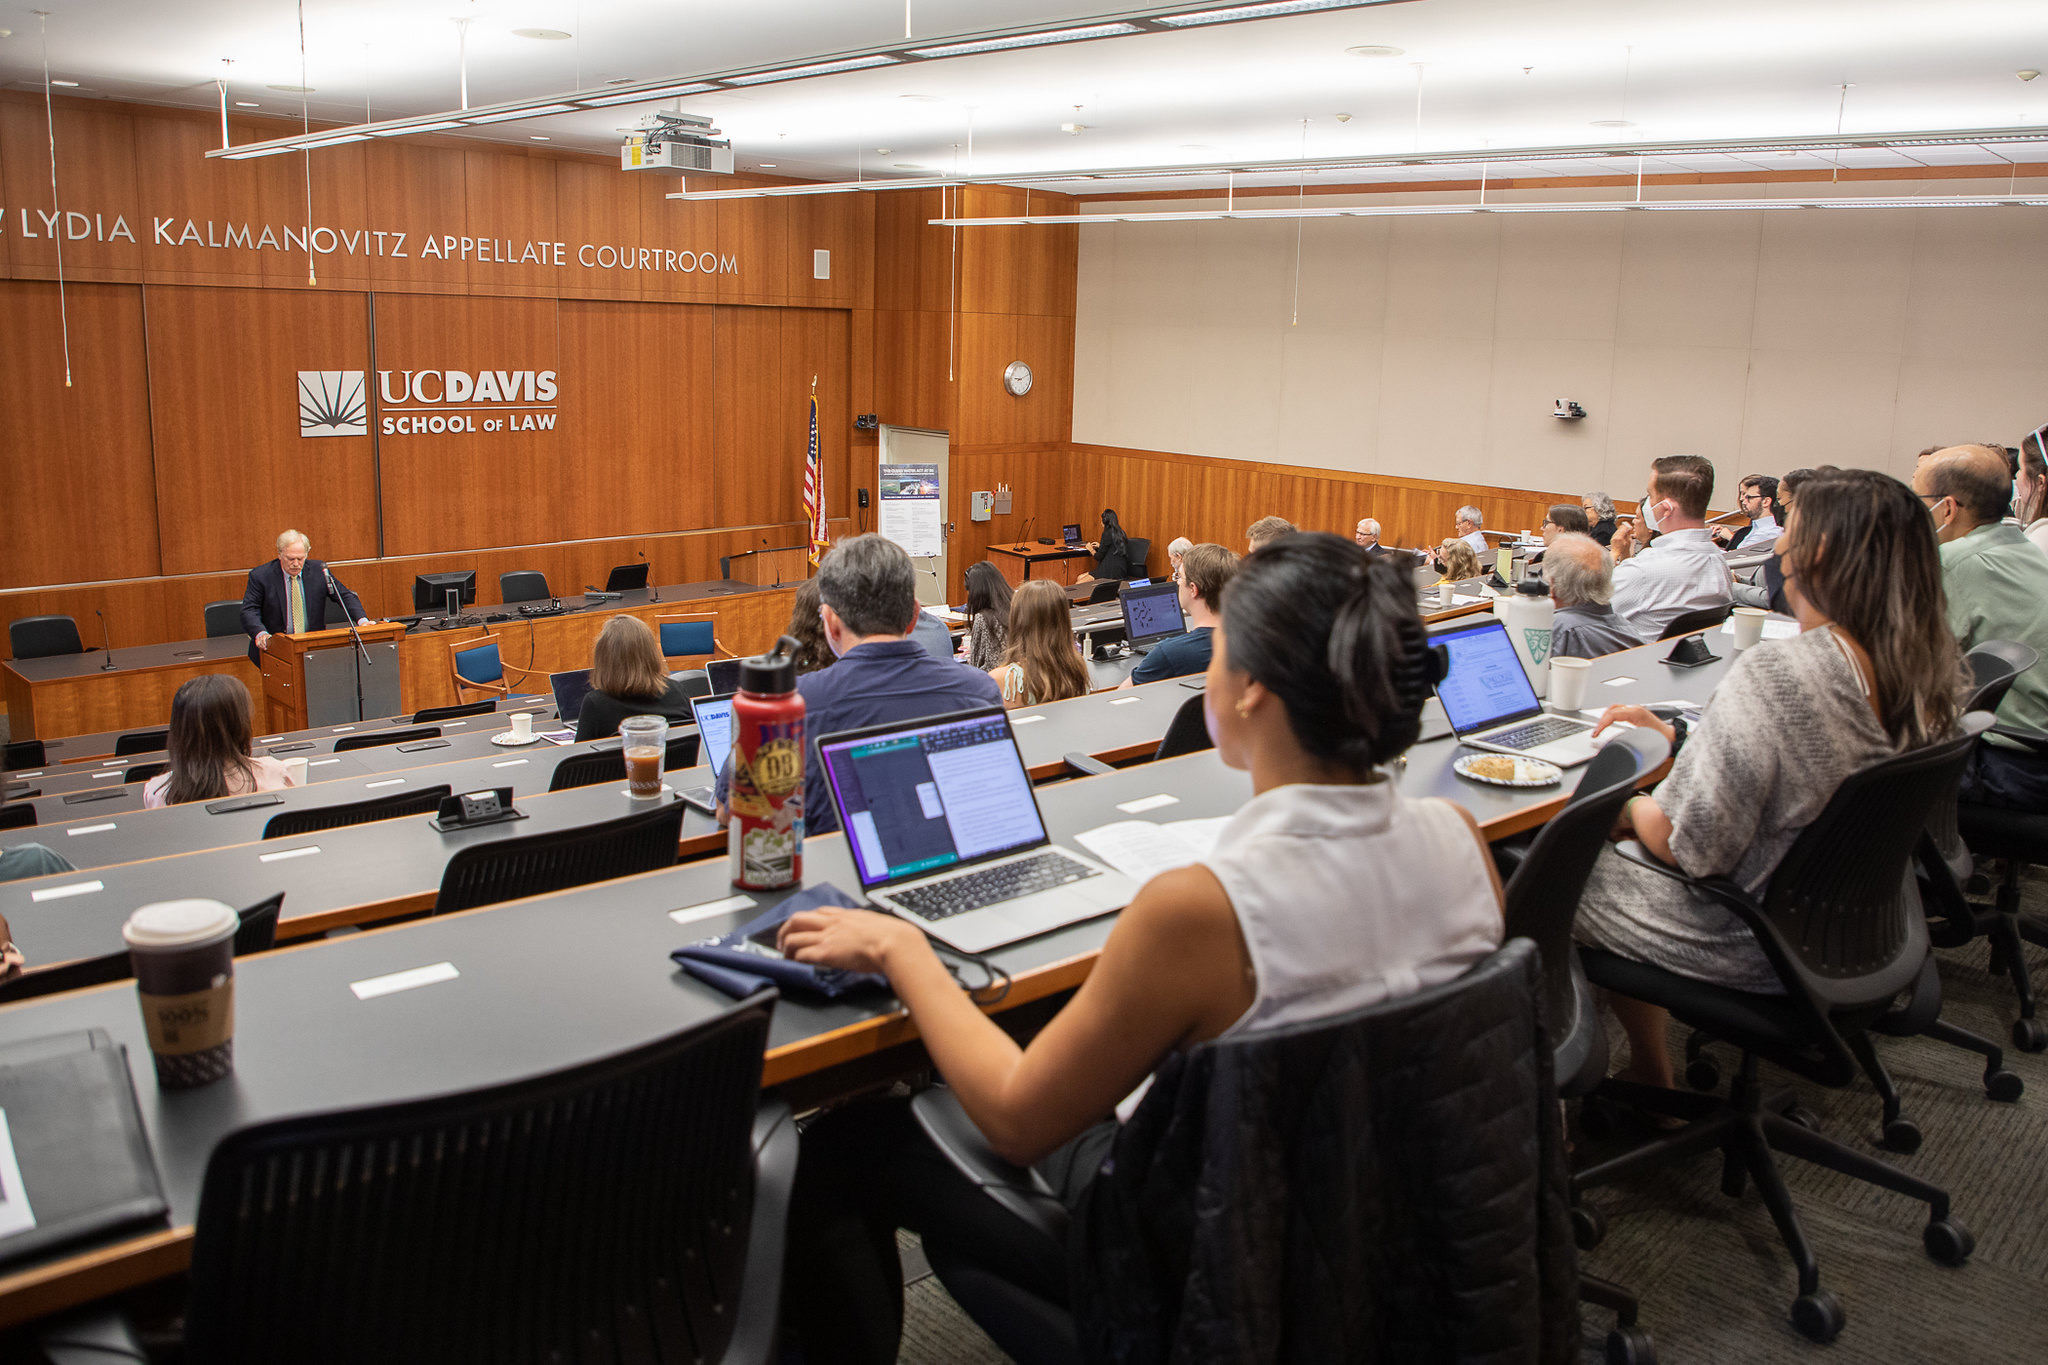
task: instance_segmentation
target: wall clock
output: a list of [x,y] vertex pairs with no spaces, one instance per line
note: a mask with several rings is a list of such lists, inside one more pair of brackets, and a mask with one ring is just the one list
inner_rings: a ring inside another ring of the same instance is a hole
[[1011,362],[1003,372],[1003,382],[1006,389],[1012,396],[1021,397],[1030,392],[1033,382],[1033,373],[1028,364],[1020,360]]

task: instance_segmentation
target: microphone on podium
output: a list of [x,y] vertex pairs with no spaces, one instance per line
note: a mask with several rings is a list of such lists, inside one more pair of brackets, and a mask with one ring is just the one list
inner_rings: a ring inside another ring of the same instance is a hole
[[[651,583],[651,566],[650,564],[649,583],[650,603],[660,603],[658,589]],[[647,563],[648,559],[644,550],[635,550],[643,563]]]
[[1029,535],[1036,518],[1034,514],[1028,517],[1018,538],[1017,544],[1021,546],[1029,543]]
[[95,608],[95,614],[99,619],[103,632],[103,639],[106,655],[106,660],[101,666],[102,671],[114,670],[117,666],[112,659],[110,632],[105,622],[103,613],[99,608]]

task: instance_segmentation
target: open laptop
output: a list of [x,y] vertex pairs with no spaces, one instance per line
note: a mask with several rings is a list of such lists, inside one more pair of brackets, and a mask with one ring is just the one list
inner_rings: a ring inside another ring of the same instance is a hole
[[1445,676],[1435,689],[1458,741],[1479,749],[1538,758],[1566,768],[1590,762],[1600,746],[1591,738],[1593,725],[1583,719],[1547,714],[1538,700],[1501,620],[1484,617],[1481,622],[1433,632],[1429,642],[1446,647],[1450,661]]
[[872,904],[908,920],[955,949],[974,954],[1118,910],[1137,892],[1137,882],[1101,863],[1051,844],[1005,710],[989,708],[823,736],[817,749],[860,881]]
[[[692,698],[691,705],[699,736],[698,759],[715,775],[723,771],[733,740],[733,695],[728,693]],[[679,793],[683,801],[706,814],[716,814],[715,786],[708,785],[683,790]]]
[[1118,595],[1123,614],[1126,638],[1134,652],[1145,653],[1162,641],[1185,633],[1186,626],[1179,600],[1179,584],[1168,580],[1143,584],[1128,584],[1119,589]]
[[739,690],[741,659],[736,657],[727,659],[710,659],[705,667],[712,694],[729,694]]
[[550,686],[556,703],[558,719],[564,724],[573,724],[578,719],[583,702],[590,690],[591,669],[580,669],[549,674]]
[[1081,545],[1081,528],[1079,524],[1064,524],[1062,528],[1063,545],[1070,548]]

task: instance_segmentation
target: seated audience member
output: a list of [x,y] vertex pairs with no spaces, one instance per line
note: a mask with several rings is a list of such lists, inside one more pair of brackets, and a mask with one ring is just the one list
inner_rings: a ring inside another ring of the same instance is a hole
[[[10,927],[4,915],[0,915],[0,983],[20,976],[25,966],[25,957],[12,940]],[[5,870],[7,857],[16,851],[11,849],[5,854],[0,854],[0,880],[10,880],[17,876],[41,875],[35,871],[9,875]],[[46,869],[53,872],[74,870],[67,862],[64,867]],[[41,845],[26,845],[32,848],[48,853]]]
[[1006,635],[1013,596],[1012,588],[996,565],[988,560],[970,566],[965,573],[967,630],[963,645],[964,661],[974,668],[989,672],[1003,660],[1006,647]]
[[1743,478],[1739,489],[1738,507],[1751,523],[1739,530],[1717,525],[1712,531],[1713,539],[1727,551],[1755,552],[1766,548],[1778,538],[1782,530],[1776,517],[1779,480],[1771,476],[1754,474]]
[[1542,575],[1549,586],[1554,607],[1551,649],[1552,657],[1595,658],[1645,642],[1611,609],[1612,569],[1607,552],[1584,533],[1564,533],[1552,540],[1542,565]]
[[1596,491],[1583,496],[1581,507],[1589,522],[1587,533],[1604,548],[1610,545],[1617,524],[1616,511],[1612,498],[1604,491]]
[[[935,1066],[998,1154],[1035,1164],[1072,1209],[1116,1139],[1115,1112],[1176,1049],[1332,1016],[1452,980],[1495,948],[1503,932],[1499,886],[1473,818],[1445,800],[1404,798],[1384,770],[1419,734],[1427,640],[1406,572],[1326,533],[1288,537],[1246,560],[1227,596],[1206,681],[1208,723],[1223,763],[1250,773],[1253,794],[1203,861],[1152,878],[1119,916],[1090,976],[1029,1044],[1022,1046],[970,1001],[914,924],[874,912],[826,911],[795,914],[781,931],[781,950],[800,961],[883,974],[912,1017]],[[917,1230],[930,1248],[1062,1306],[1069,1302],[1067,1258],[1005,1235],[1012,1224],[924,1138],[903,1097],[843,1105],[805,1129],[791,1219],[786,1321],[806,1361],[895,1362],[902,1316],[895,1228]]]
[[1167,548],[1170,575],[1179,571],[1184,554],[1194,543],[1183,536],[1174,538]]
[[[40,843],[28,842],[0,849],[0,882],[73,871],[75,867],[71,862]],[[11,935],[7,930],[4,917],[0,917],[0,940],[12,948]],[[0,980],[5,980],[12,971],[0,971]],[[0,792],[0,807],[5,805],[4,792]],[[13,968],[18,970],[18,959]]]
[[2021,442],[2014,509],[2018,521],[2028,539],[2048,554],[2048,460],[2044,460],[2044,442],[2048,442],[2048,425],[2028,434]]
[[919,613],[910,633],[910,638],[935,659],[943,661],[958,661],[958,651],[946,624],[930,614],[920,605]]
[[1254,522],[1246,531],[1250,552],[1254,553],[1281,537],[1298,533],[1298,528],[1291,522],[1277,516],[1265,516]]
[[1095,555],[1095,563],[1090,573],[1081,577],[1090,580],[1124,581],[1132,577],[1134,568],[1142,570],[1143,566],[1132,566],[1128,559],[1128,539],[1114,511],[1106,509],[1101,513],[1102,533],[1098,541],[1087,543],[1086,548]]
[[[1791,610],[1785,596],[1781,561],[1774,541],[1772,547],[1773,555],[1758,568],[1747,571],[1748,583],[1738,578],[1733,587],[1735,605],[1762,608],[1790,616]],[[1797,488],[1818,473],[1832,473],[1836,467],[1829,465],[1817,469],[1802,468],[1789,471],[1777,482],[1775,517],[1781,528],[1787,524]]]
[[281,761],[268,755],[252,755],[251,704],[247,688],[235,677],[210,673],[182,683],[173,697],[166,749],[167,771],[149,780],[144,789],[145,809],[285,788],[294,785]]
[[[1905,484],[1873,470],[1845,470],[1817,476],[1803,487],[1779,546],[1800,635],[1761,643],[1736,657],[1689,742],[1643,707],[1610,706],[1600,728],[1621,720],[1656,727],[1680,745],[1666,781],[1625,805],[1616,831],[1695,877],[1725,876],[1756,893],[1849,774],[1899,752],[1942,740],[1954,729],[1963,681],[1960,652],[1943,621],[1940,561],[1930,520]],[[1777,994],[1784,989],[1752,932],[1737,916],[1681,884],[1605,850],[1599,856],[1579,907],[1574,933],[1583,942],[1690,977],[1744,991]],[[1631,1047],[1625,1078],[1665,1087],[1673,1084],[1662,1009],[1614,996]]]
[[985,671],[1000,687],[1004,706],[1011,709],[1087,695],[1090,677],[1077,648],[1068,599],[1059,586],[1049,580],[1029,579],[1015,594],[1010,603],[1008,643],[1001,662]]
[[1354,541],[1369,554],[1376,558],[1389,553],[1381,543],[1382,527],[1376,519],[1368,517],[1358,520],[1354,533]]
[[[869,533],[837,542],[821,561],[816,577],[821,599],[820,613],[829,647],[838,660],[833,667],[798,677],[798,691],[806,703],[806,759],[803,817],[805,833],[827,833],[839,828],[816,751],[817,737],[835,732],[1002,704],[1000,689],[986,673],[929,654],[910,636],[919,612],[914,564],[902,548],[878,534]],[[730,764],[717,775],[718,821],[723,827],[730,817],[725,802]]]
[[1483,573],[1478,556],[1466,541],[1450,537],[1444,541],[1437,551],[1435,562],[1442,576],[1440,582],[1455,582],[1478,578]]
[[1159,642],[1141,659],[1120,688],[1202,673],[1207,669],[1212,651],[1212,632],[1217,623],[1224,592],[1235,576],[1241,561],[1226,547],[1212,543],[1195,546],[1184,559],[1179,582],[1178,601],[1191,626],[1185,633]]
[[1489,542],[1482,533],[1483,517],[1480,509],[1473,505],[1467,505],[1459,508],[1455,514],[1454,532],[1456,537],[1471,547],[1476,557],[1485,560],[1489,550]]
[[800,584],[793,598],[791,619],[786,633],[797,641],[796,669],[799,675],[817,671],[830,666],[836,661],[825,639],[819,610],[820,600],[816,578],[809,578]]
[[[1978,444],[1945,448],[1919,461],[1913,485],[1929,508],[1936,530],[1949,625],[1964,651],[1989,640],[2007,640],[2029,645],[2048,660],[2048,560],[2018,527],[2003,521],[2012,489],[2002,451]],[[1993,733],[1976,746],[1962,784],[1963,799],[2019,809],[2048,810],[2048,758]],[[2020,674],[1996,711],[2000,725],[2048,735],[2048,666],[2038,665]]]
[[1565,534],[1589,535],[1591,524],[1581,507],[1561,502],[1550,507],[1539,531],[1540,536],[1547,547],[1559,536]]
[[1715,473],[1710,462],[1697,455],[1673,455],[1654,460],[1650,486],[1640,509],[1645,529],[1660,533],[1654,545],[1637,549],[1635,523],[1619,524],[1611,542],[1615,562],[1613,607],[1644,640],[1655,640],[1674,619],[1688,612],[1731,603],[1733,583],[1725,559],[1707,531],[1704,519],[1712,494]]
[[645,622],[628,615],[616,615],[606,622],[594,646],[590,688],[579,713],[575,735],[576,742],[605,738],[617,734],[622,720],[637,715],[659,715],[673,724],[693,721],[689,697],[680,682],[669,675],[655,633]]

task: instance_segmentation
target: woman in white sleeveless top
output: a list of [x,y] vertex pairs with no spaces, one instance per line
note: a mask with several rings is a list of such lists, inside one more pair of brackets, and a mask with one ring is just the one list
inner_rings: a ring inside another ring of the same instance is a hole
[[[1150,880],[1120,915],[1087,982],[1025,1048],[970,1002],[913,924],[867,911],[815,911],[791,917],[779,943],[800,961],[885,974],[917,1025],[937,1067],[998,1153],[1020,1163],[1035,1163],[1071,1203],[1107,1142],[1101,1118],[1146,1081],[1166,1054],[1207,1040],[1332,1015],[1452,979],[1498,947],[1503,931],[1500,885],[1472,816],[1448,802],[1402,798],[1385,767],[1415,741],[1428,688],[1427,645],[1408,573],[1333,535],[1285,537],[1247,558],[1225,594],[1204,696],[1209,729],[1223,763],[1250,772],[1255,796],[1229,823],[1208,859]],[[798,1182],[787,1317],[809,1360],[894,1360],[902,1279],[893,1264],[896,1225],[976,1248],[993,1272],[1065,1301],[1065,1266],[1019,1263],[983,1221],[984,1200],[929,1149],[898,1101],[850,1105],[807,1130]]]

